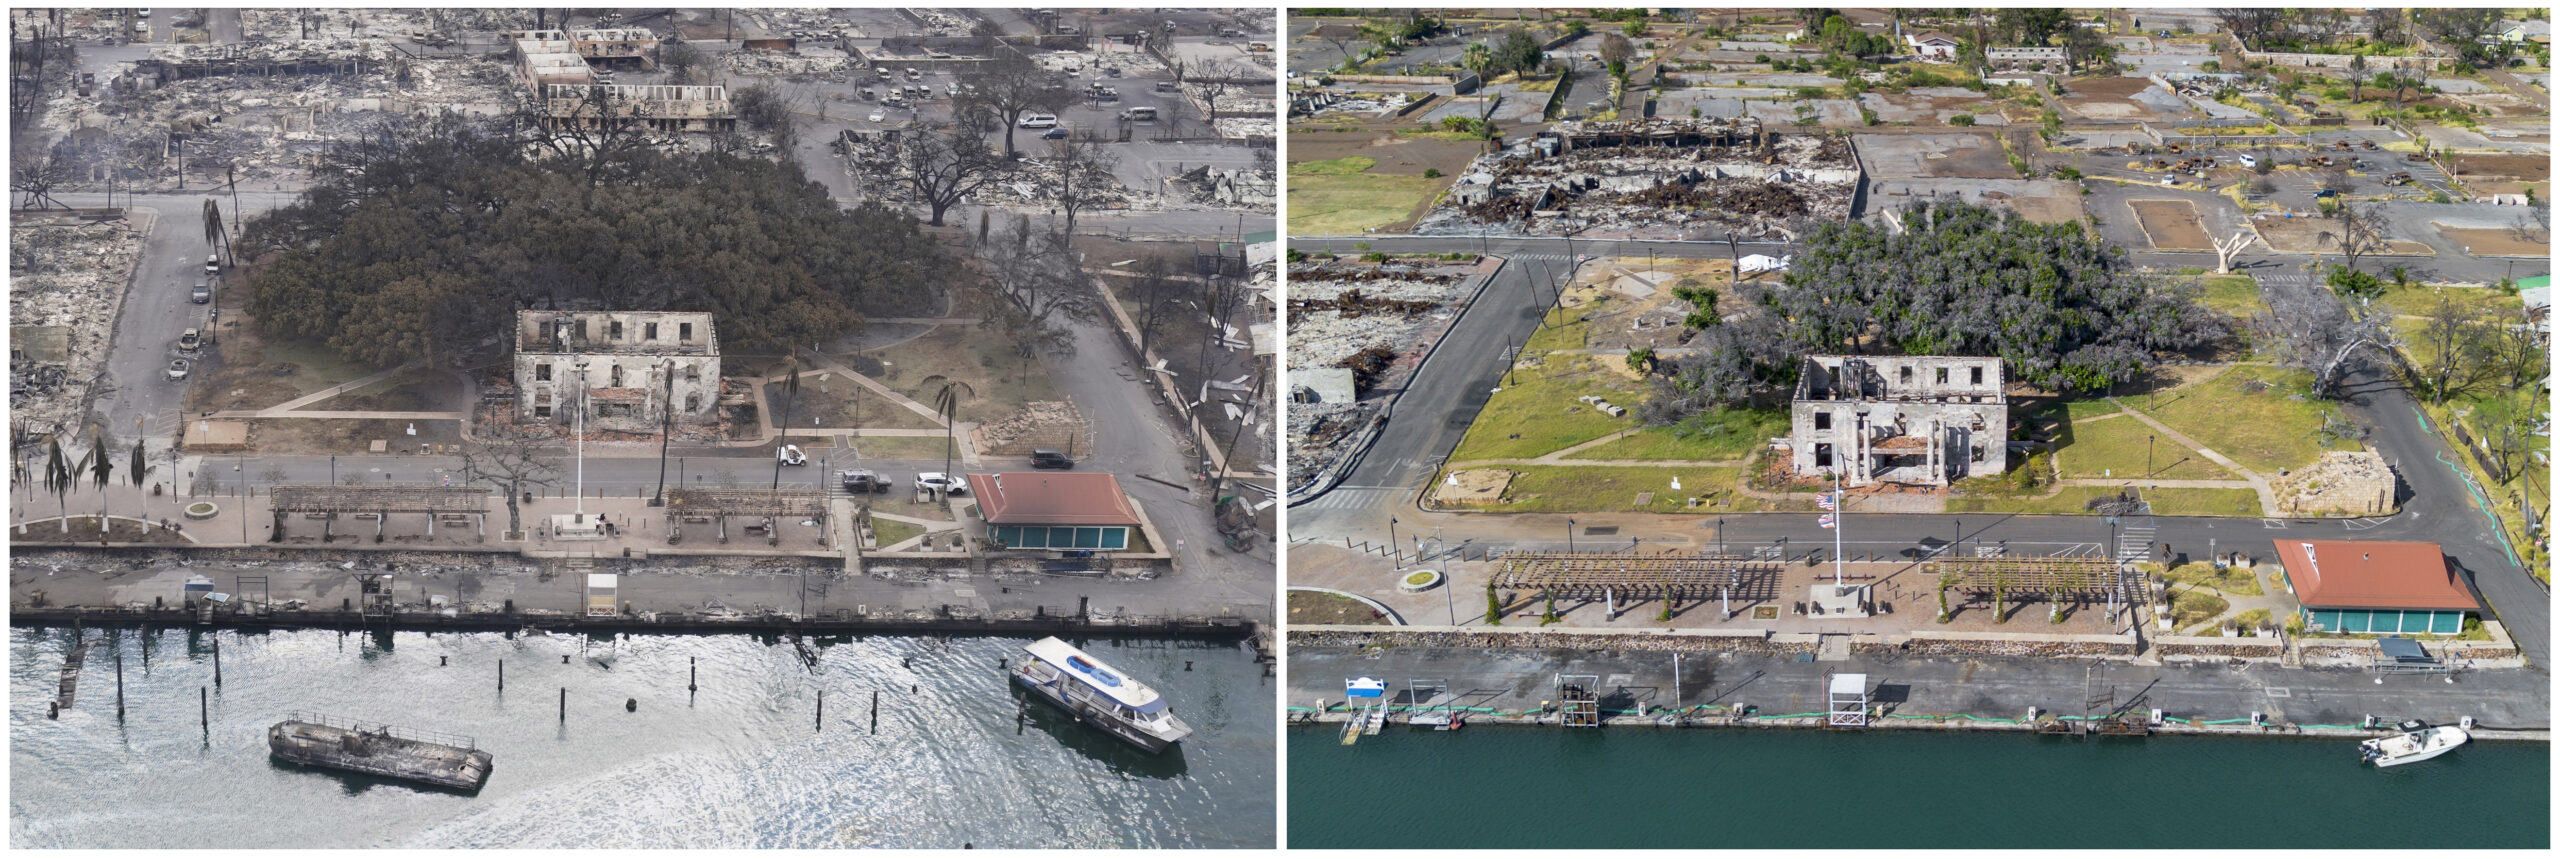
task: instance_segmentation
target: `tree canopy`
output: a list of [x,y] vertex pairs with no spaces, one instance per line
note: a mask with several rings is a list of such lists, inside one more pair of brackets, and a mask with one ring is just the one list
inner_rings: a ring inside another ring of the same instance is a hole
[[506,343],[518,308],[576,307],[612,310],[697,310],[715,313],[725,342],[749,349],[808,343],[841,334],[869,315],[927,308],[950,265],[939,245],[920,232],[912,215],[873,205],[845,211],[793,164],[718,153],[667,155],[643,147],[617,151],[598,170],[559,156],[543,157],[502,125],[447,119],[368,136],[334,154],[345,169],[325,175],[296,202],[253,224],[244,250],[266,257],[250,284],[250,310],[266,333],[316,341],[351,359],[381,364],[433,357],[457,359]]
[[2135,272],[2117,250],[2104,248],[2076,224],[2042,224],[1964,204],[1915,208],[1901,216],[1900,229],[1868,223],[1826,224],[1809,232],[1780,289],[1745,285],[1738,296],[1758,312],[1707,327],[1691,355],[1666,368],[1650,419],[1666,423],[1703,408],[1745,401],[1792,383],[1801,357],[1818,353],[1995,356],[2005,360],[2008,378],[2050,391],[2087,391],[2131,379],[2165,353],[2204,345],[2227,335],[2227,321],[2198,303],[2196,283]]

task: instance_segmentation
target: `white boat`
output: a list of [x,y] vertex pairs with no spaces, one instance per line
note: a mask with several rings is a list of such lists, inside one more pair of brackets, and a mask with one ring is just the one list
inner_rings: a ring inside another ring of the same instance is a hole
[[1149,752],[1160,752],[1188,736],[1193,729],[1170,712],[1169,705],[1155,690],[1053,636],[1026,645],[1027,659],[1011,673],[1015,682],[1073,713],[1078,719]]
[[2426,760],[2445,754],[2469,741],[2467,733],[2453,726],[2427,726],[2423,721],[2409,720],[2397,726],[2400,734],[2365,740],[2360,745],[2362,759],[2382,768]]

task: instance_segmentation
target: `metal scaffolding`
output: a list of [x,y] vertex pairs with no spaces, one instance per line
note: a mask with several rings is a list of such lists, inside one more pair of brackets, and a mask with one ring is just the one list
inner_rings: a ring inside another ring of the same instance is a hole
[[1642,599],[1698,600],[1719,597],[1751,601],[1775,600],[1783,561],[1728,555],[1638,555],[1575,553],[1523,553],[1503,556],[1502,567],[1490,581],[1495,589],[1547,593],[1558,597],[1586,599]]
[[827,500],[823,491],[804,489],[670,488],[666,492],[670,523],[670,544],[680,538],[682,521],[716,520],[719,541],[727,542],[726,520],[733,515],[766,518],[766,536],[777,539],[779,521],[793,517],[810,518],[820,523],[819,541],[825,544],[827,531]]
[[300,513],[323,519],[323,540],[327,539],[336,518],[341,513],[371,514],[376,517],[378,538],[390,513],[426,514],[429,538],[433,536],[437,518],[446,515],[473,515],[478,533],[485,536],[485,516],[493,496],[485,487],[450,487],[431,484],[369,484],[365,485],[279,484],[270,491],[274,527],[270,542],[284,540],[287,514]]

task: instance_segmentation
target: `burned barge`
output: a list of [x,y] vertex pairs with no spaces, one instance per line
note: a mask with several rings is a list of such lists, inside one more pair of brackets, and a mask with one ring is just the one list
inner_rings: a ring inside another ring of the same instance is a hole
[[487,780],[493,758],[470,738],[300,713],[295,713],[270,728],[268,739],[273,757],[301,765],[351,771],[466,792],[477,792]]

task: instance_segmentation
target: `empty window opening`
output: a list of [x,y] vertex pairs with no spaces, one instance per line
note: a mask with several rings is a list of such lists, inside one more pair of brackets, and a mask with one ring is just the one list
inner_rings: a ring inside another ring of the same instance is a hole
[[602,403],[596,405],[596,417],[601,418],[618,418],[631,417],[633,410],[632,403]]
[[1814,429],[1819,430],[1827,430],[1832,428],[1832,414],[1826,411],[1817,411],[1814,415]]
[[687,382],[699,382],[700,365],[686,365],[684,377]]
[[1978,386],[1984,383],[1983,368],[1978,366],[1970,369],[1971,384]]
[[1949,382],[1949,369],[1945,367],[1938,367],[1935,372],[1935,383],[1943,386]]
[[552,407],[547,405],[539,405],[534,408],[534,414],[537,419],[549,419],[552,414]]
[[610,387],[622,388],[623,378],[623,367],[618,364],[610,365]]
[[1832,444],[1823,443],[1815,445],[1814,454],[1814,466],[1818,469],[1828,469],[1832,467]]
[[680,341],[690,342],[693,338],[693,326],[689,323],[679,323],[678,330],[678,336]]
[[608,327],[609,333],[609,339],[617,341],[623,339],[623,324],[620,320],[609,321]]
[[659,327],[657,323],[644,323],[644,330],[645,339],[652,341],[659,339]]
[[551,364],[546,363],[542,364],[537,364],[535,368],[537,381],[551,381],[553,378],[553,368]]
[[1912,367],[1905,366],[1900,368],[1899,375],[1899,380],[1901,383],[1908,384],[1912,382],[1914,378],[1914,372]]
[[698,393],[688,393],[686,401],[685,410],[688,414],[700,411],[701,405],[701,395]]

